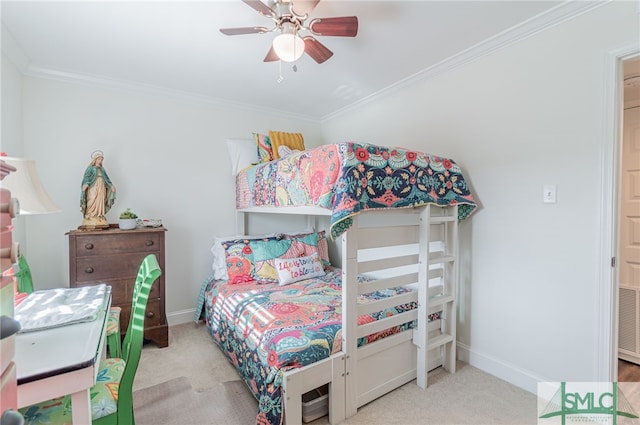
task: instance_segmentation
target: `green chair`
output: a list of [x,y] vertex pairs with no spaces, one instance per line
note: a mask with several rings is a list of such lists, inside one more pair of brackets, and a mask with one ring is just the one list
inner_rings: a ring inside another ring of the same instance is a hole
[[[135,374],[140,360],[143,343],[144,329],[144,321],[148,297],[153,284],[162,273],[154,254],[150,254],[143,261],[139,269],[133,292],[132,311],[127,331],[122,346],[122,358],[109,358],[101,362],[96,385],[91,389],[90,394],[93,425],[134,425],[133,399],[132,390]],[[25,425],[46,424],[58,425],[71,423],[72,419],[71,402],[70,396],[67,396],[19,409],[25,420]]]
[[[119,326],[121,308],[116,306],[110,308],[107,324],[107,328],[106,337],[109,356],[112,357],[118,358],[122,357],[121,349],[121,345],[120,324]],[[29,294],[34,291],[33,282],[29,266],[24,256],[21,254],[18,260],[18,270],[14,273],[17,280],[17,288],[18,292]]]
[[106,338],[107,346],[110,357],[118,358],[122,357],[120,328],[120,319],[121,307],[116,307],[114,306],[110,308],[109,315],[107,319]]
[[31,272],[27,262],[24,256],[20,253],[18,260],[18,270],[14,274],[16,278],[17,282],[17,288],[18,292],[30,294],[34,290]]

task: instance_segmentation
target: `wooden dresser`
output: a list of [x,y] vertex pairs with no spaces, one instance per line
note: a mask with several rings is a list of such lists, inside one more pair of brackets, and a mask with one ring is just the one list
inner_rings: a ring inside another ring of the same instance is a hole
[[80,287],[104,282],[112,287],[112,305],[121,307],[120,326],[122,337],[126,333],[131,311],[132,292],[139,267],[143,259],[149,254],[155,254],[163,273],[152,288],[147,305],[144,338],[154,342],[160,347],[168,347],[168,328],[165,309],[165,228],[140,228],[132,230],[120,230],[117,226],[104,230],[73,230],[67,233],[69,237],[69,259],[70,287]]

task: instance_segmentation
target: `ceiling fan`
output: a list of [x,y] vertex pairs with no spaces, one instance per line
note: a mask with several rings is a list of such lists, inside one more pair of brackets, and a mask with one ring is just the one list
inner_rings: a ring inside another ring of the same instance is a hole
[[[356,16],[325,18],[315,18],[305,24],[310,12],[316,7],[320,0],[268,0],[268,5],[259,0],[241,0],[265,17],[272,19],[275,25],[271,28],[261,26],[233,28],[224,28],[219,30],[226,35],[236,35],[273,32],[279,31],[263,61],[268,62],[281,60],[287,62],[296,62],[305,52],[320,65],[332,56],[334,53],[313,36],[333,36],[356,37],[358,29],[358,20]],[[300,36],[300,31],[308,31],[313,35]]]

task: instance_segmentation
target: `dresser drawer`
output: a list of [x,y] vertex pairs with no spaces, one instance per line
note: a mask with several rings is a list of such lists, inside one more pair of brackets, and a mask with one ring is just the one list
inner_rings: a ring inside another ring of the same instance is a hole
[[148,253],[133,252],[128,254],[116,255],[105,255],[98,257],[80,257],[76,259],[75,270],[76,282],[95,282],[114,279],[131,278],[135,279],[139,266]]
[[[111,286],[112,302],[113,306],[131,305],[133,294],[133,290],[135,283],[135,278],[130,279],[112,280],[106,280],[98,282],[79,282],[74,287],[83,287],[90,286],[101,283]],[[161,291],[159,282],[156,282],[152,287],[149,294],[149,300],[156,298],[161,298]]]
[[[159,299],[153,299],[149,298],[147,303],[144,326],[145,328],[152,327],[164,324],[162,311],[161,310],[161,304]],[[122,333],[124,334],[128,326],[131,310],[131,304],[122,307],[120,318],[120,328]]]
[[134,232],[126,238],[119,235],[80,235],[75,237],[75,251],[76,257],[98,256],[122,253],[141,252],[145,254],[142,258],[147,254],[160,251],[162,247],[159,233],[145,232],[138,233]]

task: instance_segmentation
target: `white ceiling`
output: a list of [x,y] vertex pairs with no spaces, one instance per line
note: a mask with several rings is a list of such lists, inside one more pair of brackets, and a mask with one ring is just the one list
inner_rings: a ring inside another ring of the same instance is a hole
[[229,1],[18,1],[2,0],[0,10],[3,27],[3,51],[27,74],[113,85],[174,92],[213,101],[226,101],[254,107],[274,109],[312,119],[319,119],[406,81],[423,76],[453,62],[466,60],[509,42],[512,38],[525,36],[539,27],[559,20],[590,2],[535,1],[350,1],[322,0],[311,14],[311,18],[357,15],[359,19],[359,32],[356,38],[316,37],[334,52],[334,56],[320,66],[306,55],[297,63],[298,71],[294,73],[290,64],[282,64],[283,81],[278,84],[280,62],[262,63],[275,33],[227,36],[218,32],[221,27],[272,26],[270,21],[239,0]]

